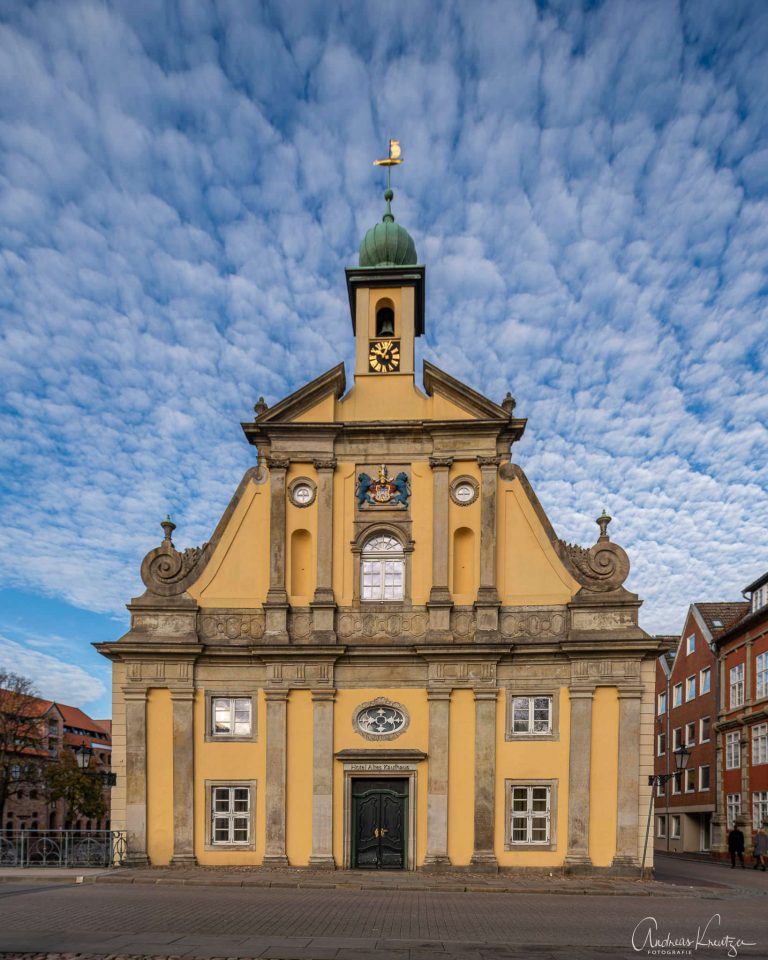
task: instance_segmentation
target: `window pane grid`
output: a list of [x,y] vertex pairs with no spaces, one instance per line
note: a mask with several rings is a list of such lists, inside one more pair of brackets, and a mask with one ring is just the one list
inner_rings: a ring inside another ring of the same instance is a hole
[[542,844],[548,843],[550,838],[550,786],[514,786],[511,790],[510,835],[511,843]]
[[250,822],[251,790],[247,787],[213,787],[212,792],[212,842],[218,844],[244,844],[250,841]]
[[[404,596],[404,560],[401,544],[394,537],[378,536],[371,539],[363,546],[363,558],[361,562],[361,595],[363,600],[402,600]],[[384,555],[376,557],[377,553]]]
[[231,735],[240,736],[250,736],[252,728],[252,707],[251,698],[223,698],[217,697],[212,699],[213,734],[223,736]]
[[550,734],[552,726],[552,697],[515,697],[512,702],[512,733]]

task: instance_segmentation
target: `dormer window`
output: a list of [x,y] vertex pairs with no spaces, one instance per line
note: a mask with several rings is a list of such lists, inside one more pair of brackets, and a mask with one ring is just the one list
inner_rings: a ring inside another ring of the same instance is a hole
[[392,306],[385,304],[378,307],[376,314],[376,337],[393,337],[395,333],[394,312]]

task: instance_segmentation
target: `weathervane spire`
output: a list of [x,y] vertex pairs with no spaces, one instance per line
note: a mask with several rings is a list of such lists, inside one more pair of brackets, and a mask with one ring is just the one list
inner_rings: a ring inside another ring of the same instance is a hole
[[391,201],[393,197],[393,192],[391,188],[391,167],[402,163],[400,143],[399,139],[389,139],[389,154],[387,158],[373,161],[373,165],[384,166],[387,168],[387,188],[385,194],[385,199],[387,203],[387,209],[383,219],[393,221],[394,219],[391,210]]

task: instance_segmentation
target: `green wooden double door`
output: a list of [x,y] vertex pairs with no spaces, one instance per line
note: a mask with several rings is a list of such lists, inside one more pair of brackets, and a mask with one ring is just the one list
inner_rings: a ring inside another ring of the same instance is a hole
[[361,869],[407,869],[408,779],[353,779],[352,784],[352,866]]

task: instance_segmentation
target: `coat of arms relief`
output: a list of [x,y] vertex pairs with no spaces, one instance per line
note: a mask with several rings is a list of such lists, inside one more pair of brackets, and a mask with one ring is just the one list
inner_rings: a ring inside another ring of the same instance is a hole
[[372,478],[368,473],[362,472],[357,476],[356,494],[358,509],[365,509],[385,506],[406,509],[411,492],[408,475],[403,470],[393,477],[389,475],[387,465],[381,465],[378,470],[377,479]]

